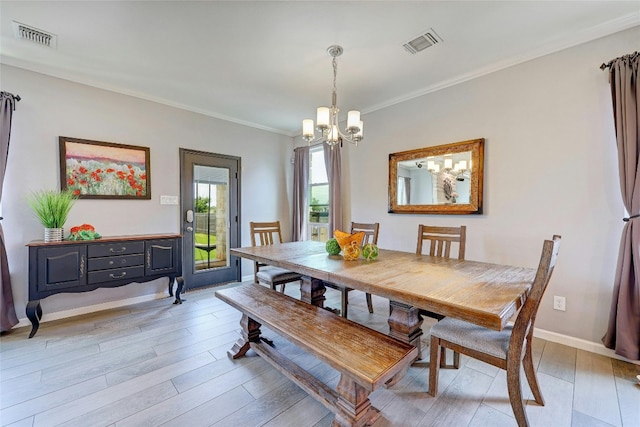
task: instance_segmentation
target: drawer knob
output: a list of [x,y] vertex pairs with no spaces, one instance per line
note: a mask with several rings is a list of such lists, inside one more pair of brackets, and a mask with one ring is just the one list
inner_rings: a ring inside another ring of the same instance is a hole
[[126,247],[122,246],[120,250],[116,250],[112,247],[108,250],[112,253],[120,253],[125,251],[126,249]]
[[122,272],[120,275],[116,275],[112,273],[109,276],[114,279],[124,278],[125,277],[127,273],[126,272]]

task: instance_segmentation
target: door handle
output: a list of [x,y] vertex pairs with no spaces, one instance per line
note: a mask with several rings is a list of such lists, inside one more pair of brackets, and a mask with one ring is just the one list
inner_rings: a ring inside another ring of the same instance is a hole
[[186,226],[186,231],[191,232],[193,231],[193,227],[189,226],[187,228]]

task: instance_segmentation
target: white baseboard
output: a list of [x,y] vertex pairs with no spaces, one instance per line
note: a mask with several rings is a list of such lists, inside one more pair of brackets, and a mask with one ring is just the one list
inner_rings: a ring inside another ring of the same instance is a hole
[[[87,314],[108,309],[121,307],[158,299],[167,298],[167,294],[163,292],[146,295],[127,299],[108,302],[51,313],[45,313],[40,323]],[[607,348],[601,343],[593,342],[541,329],[534,328],[534,336],[548,341],[572,347],[586,351],[640,365],[640,361],[631,361],[621,356],[615,354],[613,350]],[[26,317],[20,319],[18,324],[13,327],[22,327],[31,326],[30,322]],[[242,276],[243,282],[248,281],[253,281],[253,275]]]
[[618,355],[612,350],[607,348],[601,343],[588,341],[583,339],[573,337],[541,329],[535,328],[534,331],[534,337],[540,338],[552,342],[572,347],[593,353],[635,364],[640,365],[640,361],[632,361]]
[[[50,313],[44,313],[42,318],[40,321],[41,324],[47,322],[91,313],[104,310],[121,307],[158,299],[167,298],[168,296],[166,292],[160,292],[158,293],[145,295],[127,299],[107,302],[98,304]],[[19,318],[19,323],[13,328],[31,326],[31,322],[26,318]]]

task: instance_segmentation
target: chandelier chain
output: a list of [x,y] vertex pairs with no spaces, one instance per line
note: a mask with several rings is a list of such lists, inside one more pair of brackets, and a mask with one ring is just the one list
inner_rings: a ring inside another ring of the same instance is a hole
[[337,76],[337,61],[335,56],[334,56],[332,61],[333,67],[333,98],[332,96],[333,107],[337,106]]

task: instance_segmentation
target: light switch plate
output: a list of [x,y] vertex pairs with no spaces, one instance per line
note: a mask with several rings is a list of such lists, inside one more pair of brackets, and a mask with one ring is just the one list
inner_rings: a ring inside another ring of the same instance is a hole
[[163,205],[178,205],[178,197],[176,196],[162,195],[160,197],[160,204]]

